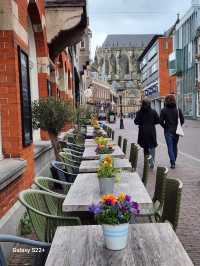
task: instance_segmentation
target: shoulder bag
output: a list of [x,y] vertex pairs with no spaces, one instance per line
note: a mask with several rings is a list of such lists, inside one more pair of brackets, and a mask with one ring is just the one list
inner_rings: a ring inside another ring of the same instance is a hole
[[177,109],[178,111],[178,123],[176,131],[176,134],[182,137],[184,136],[184,132],[181,124],[180,118],[179,109]]

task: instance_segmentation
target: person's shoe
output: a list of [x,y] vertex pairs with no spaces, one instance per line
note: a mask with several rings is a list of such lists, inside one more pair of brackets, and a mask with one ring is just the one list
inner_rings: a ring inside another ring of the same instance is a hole
[[175,164],[172,164],[171,167],[171,169],[175,169]]

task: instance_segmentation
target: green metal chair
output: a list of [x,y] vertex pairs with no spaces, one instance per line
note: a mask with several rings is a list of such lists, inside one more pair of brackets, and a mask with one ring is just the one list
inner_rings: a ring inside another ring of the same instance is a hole
[[73,165],[64,163],[65,162],[55,161],[55,160],[51,162],[50,167],[51,172],[54,179],[57,180],[65,182],[72,183],[74,182],[76,178],[79,173],[79,168]]
[[133,171],[136,171],[137,167],[138,160],[139,146],[134,143],[131,143],[130,153],[129,160],[129,161],[131,164]]
[[61,151],[65,148],[71,149],[72,150],[76,152],[83,153],[85,148],[86,147],[78,145],[71,143],[70,143],[66,141],[59,141],[60,151]]
[[128,143],[126,138],[124,138],[123,143],[123,145],[122,150],[124,154],[126,154],[127,148],[127,143]]
[[159,222],[166,222],[166,221],[170,222],[170,223],[175,231],[178,225],[179,216],[180,210],[181,200],[183,183],[178,179],[171,178],[167,178],[166,183],[166,189],[165,194],[164,205],[162,213],[158,220],[158,217],[157,220]]
[[107,131],[105,132],[107,132],[107,136],[110,138],[111,138],[112,130],[110,127],[107,127]]
[[144,155],[144,163],[143,172],[142,181],[145,186],[147,185],[149,172],[149,162],[151,158],[151,155]]
[[59,197],[58,195],[54,195],[51,193],[38,190],[29,189],[29,190],[22,191],[19,195],[19,201],[25,206],[31,221],[32,225],[37,236],[38,240],[43,241],[50,243],[52,242],[57,226],[65,226],[80,225],[81,221],[79,217],[70,217],[63,213],[62,210],[63,197]]
[[157,167],[156,177],[156,181],[154,195],[152,200],[153,202],[153,208],[151,209],[144,209],[140,212],[139,216],[148,216],[151,222],[154,218],[157,219],[162,213],[165,197],[166,186],[168,170],[166,167]]
[[115,135],[115,131],[113,129],[111,134],[112,140],[114,140]]
[[[65,182],[61,181],[46,177],[35,177],[34,182],[35,185],[40,189],[47,192],[55,194],[59,196],[63,197],[64,200],[70,188],[73,183]],[[56,188],[59,187],[59,189]]]
[[79,167],[81,163],[82,159],[82,156],[78,156],[68,152],[60,152],[59,155],[61,159],[64,163],[73,165],[74,166]]
[[118,139],[118,145],[121,149],[122,143],[122,136],[119,136]]
[[83,153],[84,152],[77,151],[73,149],[67,148],[63,148],[62,152],[63,150],[63,152],[70,153],[76,156],[81,157],[82,157]]

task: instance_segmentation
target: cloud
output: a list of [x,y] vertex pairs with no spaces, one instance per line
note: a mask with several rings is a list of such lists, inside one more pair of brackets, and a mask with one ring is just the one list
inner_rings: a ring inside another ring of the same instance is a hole
[[175,22],[177,13],[181,13],[183,15],[190,6],[190,0],[181,0],[181,6],[180,4],[180,0],[169,0],[165,1],[161,0],[94,0],[88,0],[88,10],[90,21],[90,26],[93,33],[92,46],[92,52],[93,56],[97,45],[100,46],[103,42],[108,34],[129,34],[162,33],[165,31]]

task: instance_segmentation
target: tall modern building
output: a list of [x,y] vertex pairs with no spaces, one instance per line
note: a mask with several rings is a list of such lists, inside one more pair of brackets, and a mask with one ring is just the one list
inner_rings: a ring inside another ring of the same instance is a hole
[[185,116],[193,119],[200,118],[200,91],[198,87],[199,71],[199,63],[197,59],[198,45],[198,40],[200,24],[200,0],[193,0],[191,7],[176,26],[173,36],[173,53],[169,57],[169,71],[171,76],[176,75],[177,79],[176,85],[177,97],[179,107],[181,107]]
[[111,84],[114,90],[123,94],[123,112],[127,112],[136,111],[140,103],[140,75],[138,72],[138,64],[137,62],[138,58],[151,39],[152,39],[153,35],[149,34],[146,35],[142,34],[135,35],[108,35],[102,46],[102,47],[97,48],[95,56],[95,65],[98,70],[98,79],[105,80]]
[[164,99],[167,94],[175,93],[176,87],[176,77],[169,77],[168,64],[168,58],[173,49],[172,38],[168,36],[162,35],[155,35],[149,43],[139,58],[139,63],[141,75],[142,89],[143,87],[143,94],[148,97],[152,99],[152,106],[159,114],[161,109],[164,105]]

